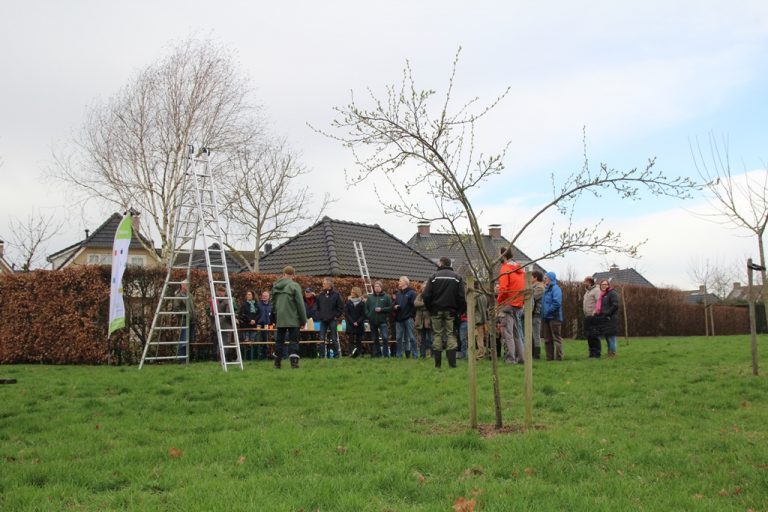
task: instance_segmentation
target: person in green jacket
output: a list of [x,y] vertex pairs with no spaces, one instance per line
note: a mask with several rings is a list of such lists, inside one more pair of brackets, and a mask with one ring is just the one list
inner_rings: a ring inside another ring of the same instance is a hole
[[375,281],[373,289],[375,293],[368,295],[366,303],[366,315],[369,321],[373,345],[372,357],[389,357],[388,324],[388,319],[392,306],[392,300],[388,294],[384,293],[381,281]]
[[299,357],[298,353],[299,343],[299,328],[307,322],[306,312],[301,287],[294,281],[295,271],[293,267],[287,265],[283,271],[283,276],[275,282],[272,289],[273,307],[276,320],[276,334],[274,364],[275,368],[280,369],[284,343],[287,336],[290,342],[289,355],[292,368],[299,368]]

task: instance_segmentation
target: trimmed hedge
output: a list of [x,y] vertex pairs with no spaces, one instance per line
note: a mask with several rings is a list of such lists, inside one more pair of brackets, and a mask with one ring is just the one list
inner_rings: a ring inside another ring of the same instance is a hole
[[[0,276],[0,363],[105,364],[132,364],[138,362],[149,331],[165,275],[165,269],[128,268],[124,280],[126,303],[126,327],[107,339],[110,267],[88,265],[57,271],[38,271],[22,274]],[[704,306],[685,303],[681,292],[666,289],[625,287],[619,292],[626,303],[629,336],[675,336],[704,334]],[[564,295],[564,337],[581,337],[583,324],[581,309],[583,289],[578,283],[561,283]],[[749,333],[748,311],[746,307],[718,306],[714,308],[716,335]],[[204,272],[197,271],[192,274],[191,284],[196,308],[198,341],[209,330],[206,308],[209,300],[207,280]],[[235,299],[242,300],[249,289],[257,293],[270,289],[278,276],[246,273],[230,276]],[[360,278],[342,277],[333,279],[335,287],[345,298],[353,286],[360,286]],[[322,277],[296,276],[301,288],[312,287],[318,292],[322,287]],[[385,291],[396,291],[396,280],[383,280]],[[624,328],[623,312],[618,323],[623,334]]]

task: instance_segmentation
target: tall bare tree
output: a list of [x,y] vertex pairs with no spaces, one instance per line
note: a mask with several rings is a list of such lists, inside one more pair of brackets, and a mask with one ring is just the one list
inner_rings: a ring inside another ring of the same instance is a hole
[[28,272],[44,262],[45,243],[60,232],[64,224],[53,214],[46,216],[39,213],[32,213],[24,219],[14,217],[10,218],[9,226],[11,237],[10,243],[18,254],[17,263],[23,272]]
[[319,219],[325,212],[328,205],[332,202],[328,194],[324,195],[319,206],[312,205],[314,197],[308,186],[300,183],[309,171],[299,160],[298,155],[288,147],[284,139],[235,152],[231,160],[232,171],[226,179],[223,189],[223,214],[227,227],[226,245],[234,251],[236,242],[249,243],[250,252],[240,255],[241,261],[253,272],[259,272],[259,255],[265,244],[285,239],[292,229],[303,223]]
[[[254,145],[258,142],[262,132],[258,106],[250,101],[250,87],[246,78],[239,73],[237,64],[229,50],[210,41],[191,38],[174,45],[166,55],[139,72],[125,87],[107,102],[90,108],[86,120],[69,153],[53,155],[56,161],[53,174],[74,187],[82,201],[97,199],[113,204],[119,209],[135,208],[142,212],[151,230],[159,234],[163,261],[169,260],[176,213],[179,206],[177,192],[182,182],[187,146],[191,143],[210,148],[214,155],[218,152],[235,152]],[[230,171],[220,164],[216,170],[221,174]]]
[[[768,166],[764,165],[761,170],[734,175],[731,168],[728,139],[724,137],[719,141],[711,132],[708,141],[708,151],[704,150],[698,140],[691,147],[692,156],[699,175],[705,183],[705,188],[708,193],[710,202],[714,208],[714,213],[701,215],[709,220],[747,232],[754,237],[757,245],[760,265],[766,269],[766,257],[764,243],[765,230],[768,223]],[[768,319],[768,284],[766,280],[766,270],[760,272],[762,284],[762,301]]]
[[[492,177],[501,173],[508,144],[500,152],[487,155],[477,151],[475,144],[476,125],[510,92],[508,88],[488,104],[479,106],[477,97],[455,109],[451,100],[460,48],[456,55],[444,98],[438,100],[433,89],[417,89],[410,64],[406,63],[401,83],[387,87],[381,98],[370,90],[370,107],[359,106],[353,93],[348,105],[335,108],[336,116],[329,131],[317,130],[339,141],[353,152],[357,171],[347,176],[352,185],[376,176],[386,177],[391,186],[387,196],[376,191],[385,211],[418,220],[443,221],[460,241],[463,231],[460,224],[468,223],[471,243],[480,253],[484,272],[473,266],[473,275],[492,275],[497,255],[487,254],[476,211],[470,196]],[[607,252],[616,251],[634,254],[638,245],[623,242],[620,235],[610,230],[600,231],[599,227],[575,227],[572,219],[578,199],[584,194],[598,195],[607,192],[614,192],[624,199],[637,199],[642,192],[686,198],[695,185],[691,180],[668,176],[654,169],[653,159],[641,168],[619,171],[602,164],[593,172],[586,157],[583,168],[562,180],[553,176],[553,197],[522,223],[512,239],[513,244],[527,230],[544,219],[547,212],[556,211],[566,218],[565,229],[555,231],[553,224],[550,250],[535,260],[554,257],[573,251]],[[497,426],[501,426],[500,397],[495,395]],[[432,200],[429,210],[423,205],[423,196]],[[473,263],[464,246],[467,262]],[[484,288],[484,292],[491,295],[492,289]]]

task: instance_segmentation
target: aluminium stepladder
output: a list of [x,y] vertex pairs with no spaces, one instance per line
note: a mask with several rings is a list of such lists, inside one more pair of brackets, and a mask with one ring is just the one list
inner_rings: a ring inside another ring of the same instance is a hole
[[373,294],[373,289],[363,248],[362,243],[357,241],[353,241],[353,245],[359,268],[362,280],[363,280],[366,296]]
[[[189,362],[190,346],[190,319],[192,315],[189,285],[193,263],[199,263],[200,253],[204,256],[210,295],[210,310],[212,329],[215,334],[219,361],[225,372],[233,364],[243,369],[242,358],[237,329],[237,320],[226,262],[218,211],[215,180],[211,169],[209,151],[203,147],[196,153],[190,144],[185,160],[182,184],[177,196],[178,206],[168,270],[139,368],[143,367],[145,361],[168,361]],[[199,237],[204,248],[196,254],[195,245]]]

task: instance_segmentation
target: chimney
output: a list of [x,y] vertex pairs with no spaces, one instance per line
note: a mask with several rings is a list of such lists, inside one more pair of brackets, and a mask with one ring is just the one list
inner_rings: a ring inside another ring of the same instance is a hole
[[614,263],[615,264],[612,264],[609,270],[609,272],[614,273],[619,271],[619,267]]
[[85,229],[85,238],[87,239],[89,237],[90,231],[89,229]]
[[421,236],[429,236],[430,234],[430,223],[428,222],[422,221],[424,222],[419,222],[417,225],[418,231],[418,235]]
[[739,282],[734,282],[733,285],[733,290],[735,291],[740,289],[741,287],[741,283]]
[[273,247],[271,243],[266,243],[264,247],[264,252],[267,253],[271,252]]
[[706,289],[705,285],[700,285],[699,288],[699,292],[704,293],[705,291],[705,287]]
[[141,213],[138,211],[132,208],[128,210],[132,217],[132,229],[133,233],[139,233],[141,229]]
[[4,254],[4,241],[0,240],[0,258],[3,258]]
[[499,224],[492,224],[490,225],[489,226],[489,235],[490,235],[492,239],[496,240],[501,238],[501,225]]

